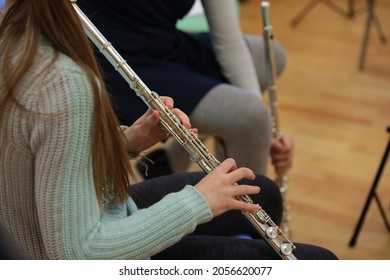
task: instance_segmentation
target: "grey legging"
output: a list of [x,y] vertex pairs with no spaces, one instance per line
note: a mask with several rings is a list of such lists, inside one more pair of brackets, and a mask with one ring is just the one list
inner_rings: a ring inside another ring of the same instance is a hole
[[[227,84],[220,84],[209,91],[196,107],[190,117],[193,127],[198,128],[202,135],[212,136],[215,137],[217,146],[215,150],[217,158],[221,160],[227,157],[231,157],[235,159],[238,166],[245,166],[251,168],[255,173],[262,174],[266,174],[270,149],[271,136],[271,132],[269,112],[264,103],[261,96],[252,94],[240,88]],[[259,83],[263,91],[267,87],[267,83],[265,65],[265,50],[263,38],[258,36],[245,36],[256,68]],[[181,146],[174,141],[166,147],[173,172],[183,172],[187,170],[189,165],[188,154]],[[283,49],[278,42],[274,42],[276,67],[278,76],[283,71],[286,61],[286,57]]]

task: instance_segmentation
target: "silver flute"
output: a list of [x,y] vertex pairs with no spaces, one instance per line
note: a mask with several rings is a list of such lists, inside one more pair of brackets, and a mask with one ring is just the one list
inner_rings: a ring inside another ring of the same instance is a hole
[[[146,104],[149,108],[160,111],[160,125],[165,129],[188,151],[191,161],[196,163],[207,173],[215,169],[220,163],[207,149],[195,135],[181,124],[180,120],[169,110],[161,100],[156,92],[151,91],[142,81],[113,47],[93,24],[76,4],[77,0],[70,0],[72,3],[82,23],[84,30],[89,38],[114,67],[129,84],[136,93]],[[241,212],[268,243],[279,255],[282,259],[293,260],[297,259],[293,253],[295,246],[285,235],[264,210],[262,209],[256,212]],[[253,203],[249,196],[244,195],[236,197],[236,199],[247,203]]]
[[[262,1],[261,6],[264,30],[263,35],[265,43],[266,55],[266,70],[268,82],[268,86],[267,90],[269,95],[269,101],[272,126],[272,134],[274,138],[279,139],[283,136],[280,130],[280,123],[278,115],[278,106],[276,88],[275,80],[276,78],[276,72],[273,49],[273,28],[270,22],[270,5],[269,1]],[[291,217],[289,210],[291,209],[287,200],[288,178],[287,173],[279,172],[276,175],[276,183],[278,186],[282,196],[283,202],[283,213],[281,225],[281,228],[286,235],[291,238],[292,234],[289,224]]]

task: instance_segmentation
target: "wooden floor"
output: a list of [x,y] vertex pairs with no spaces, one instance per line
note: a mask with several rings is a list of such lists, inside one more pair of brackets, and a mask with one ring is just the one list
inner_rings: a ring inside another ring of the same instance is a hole
[[[289,187],[287,198],[291,206],[293,241],[310,243],[327,247],[337,254],[340,259],[390,259],[390,233],[386,228],[377,206],[373,200],[354,248],[348,246],[389,138],[386,127],[390,125],[390,43],[382,44],[379,39],[377,27],[371,26],[364,71],[357,69],[366,22],[367,14],[363,9],[354,17],[348,19],[335,12],[320,1],[296,27],[292,27],[291,21],[311,0],[273,0],[271,4],[271,20],[275,38],[284,45],[288,58],[288,63],[285,71],[277,81],[278,107],[281,129],[286,133],[293,135],[296,143],[294,165],[289,175]],[[243,32],[253,34],[262,34],[262,27],[260,1],[256,0],[241,1],[241,20]],[[378,186],[378,193],[387,214],[390,218],[390,158]],[[390,40],[390,0],[377,0],[376,14],[387,40]],[[347,0],[332,0],[339,6],[347,11]],[[365,0],[354,0],[358,9],[364,6]],[[273,176],[271,167],[268,175]]]

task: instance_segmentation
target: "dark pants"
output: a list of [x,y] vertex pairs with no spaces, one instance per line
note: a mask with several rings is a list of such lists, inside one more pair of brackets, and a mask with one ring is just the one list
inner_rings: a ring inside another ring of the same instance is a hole
[[[238,211],[228,211],[207,223],[199,225],[193,233],[186,236],[179,242],[152,257],[152,259],[182,259],[186,260],[193,259],[214,259],[218,260],[225,259],[280,259],[279,255],[270,246],[252,226],[242,214]],[[187,184],[194,185],[206,174],[202,172],[195,172],[191,173],[175,174],[146,180],[131,187],[130,193],[139,208],[145,208],[155,203],[167,194],[172,192],[176,192],[183,188]],[[261,192],[257,195],[251,196],[253,202],[259,204],[277,225],[281,222],[282,212],[282,200],[280,192],[278,188],[273,181],[263,176],[258,176],[254,181],[244,181],[245,183],[260,186]],[[294,251],[294,255],[299,259],[338,259],[333,253],[323,248],[311,245],[293,243],[297,247]],[[251,236],[248,238],[237,238],[237,235]]]

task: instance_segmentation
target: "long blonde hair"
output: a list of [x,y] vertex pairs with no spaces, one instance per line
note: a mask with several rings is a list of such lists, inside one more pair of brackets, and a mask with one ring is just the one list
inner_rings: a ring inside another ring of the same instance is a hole
[[[122,132],[118,129],[119,123],[112,109],[104,84],[103,79],[100,72],[90,43],[73,8],[70,0],[15,0],[8,4],[3,12],[0,24],[0,57],[3,62],[2,72],[4,84],[0,88],[6,92],[5,96],[0,102],[0,115],[5,102],[15,102],[21,110],[27,110],[15,99],[15,89],[18,83],[31,66],[38,47],[39,37],[42,36],[51,43],[56,51],[55,59],[60,52],[70,57],[83,69],[89,78],[94,92],[93,141],[92,151],[93,159],[93,177],[99,205],[102,205],[104,194],[107,189],[114,195],[117,203],[123,203],[128,198],[127,189],[130,183],[129,175],[132,173],[125,146]],[[14,51],[22,39],[26,44],[26,50],[20,58],[16,67],[12,67],[11,58]]]

